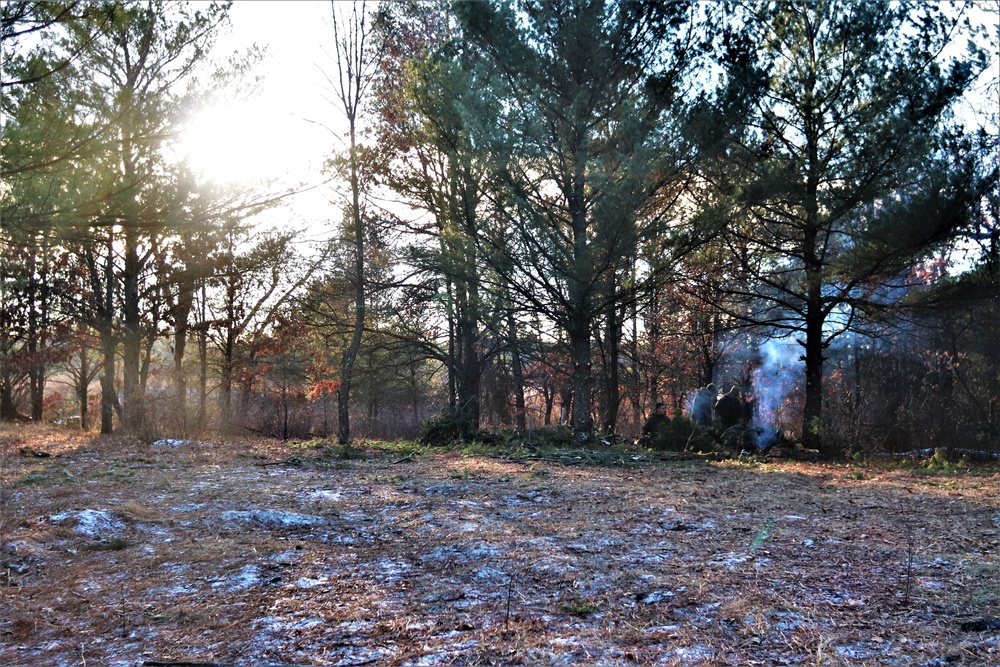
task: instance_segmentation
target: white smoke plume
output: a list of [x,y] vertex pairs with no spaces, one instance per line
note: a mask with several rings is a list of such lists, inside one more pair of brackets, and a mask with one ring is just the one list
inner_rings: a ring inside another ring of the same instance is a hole
[[755,405],[755,419],[763,430],[758,440],[758,448],[766,445],[777,433],[781,409],[787,397],[792,393],[804,374],[804,363],[802,359],[802,346],[792,337],[765,339],[758,347],[761,363],[753,372],[753,382]]

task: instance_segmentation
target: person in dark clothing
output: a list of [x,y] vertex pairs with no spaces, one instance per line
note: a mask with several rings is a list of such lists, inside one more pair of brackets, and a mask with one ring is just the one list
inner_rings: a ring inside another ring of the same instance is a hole
[[659,433],[664,432],[670,421],[666,414],[666,407],[664,403],[659,402],[655,405],[653,413],[647,419],[642,428],[642,433],[641,440],[647,443],[654,439]]
[[719,398],[715,405],[715,417],[721,433],[732,427],[743,422],[743,403],[740,396],[740,390],[738,386],[733,386],[730,391]]
[[712,427],[712,418],[713,408],[717,399],[717,391],[714,384],[710,384],[696,392],[692,410],[692,418],[695,423],[705,428]]

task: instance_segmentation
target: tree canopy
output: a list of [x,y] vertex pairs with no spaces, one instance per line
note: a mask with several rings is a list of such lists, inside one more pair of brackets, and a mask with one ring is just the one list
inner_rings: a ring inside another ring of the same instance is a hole
[[[997,110],[973,120],[960,106],[999,83],[990,73],[1000,36],[967,5],[953,7],[905,0],[705,3],[683,0],[507,0],[331,3],[328,64],[320,64],[335,118],[347,118],[341,150],[328,161],[330,226],[319,248],[304,243],[274,186],[221,185],[199,177],[178,150],[186,123],[253,66],[246,54],[219,68],[213,49],[228,21],[229,3],[67,2],[7,2],[3,8],[0,307],[0,419],[62,419],[75,410],[86,428],[91,381],[100,379],[101,430],[144,434],[212,427],[297,435],[413,435],[426,422],[425,433],[472,439],[491,429],[567,425],[575,442],[635,435],[655,402],[683,417],[700,387],[741,385],[748,420],[828,454],[903,445],[928,422],[927,405],[970,416],[975,441],[994,448],[1000,435],[1000,378],[996,376],[998,212]],[[54,383],[72,385],[72,399],[55,400]],[[716,424],[702,434],[725,441]],[[779,398],[761,410],[764,394]]]

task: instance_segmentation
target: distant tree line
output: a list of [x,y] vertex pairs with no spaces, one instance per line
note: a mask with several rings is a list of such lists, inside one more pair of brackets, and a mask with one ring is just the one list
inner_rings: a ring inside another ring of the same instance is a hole
[[0,419],[79,421],[81,427],[146,436],[246,429],[283,437],[412,437],[428,418],[448,425],[459,438],[484,430],[566,425],[580,441],[611,434],[634,435],[656,401],[679,415],[697,387],[741,385],[748,395],[779,392],[763,418],[828,455],[937,446],[1000,449],[1000,226],[998,104],[976,119],[960,112],[972,94],[997,101],[997,17],[981,7],[891,0],[711,3],[688,0],[520,0],[331,3],[332,96],[350,129],[341,153],[329,156],[328,171],[343,187],[329,217],[341,220],[338,234],[313,248],[293,232],[254,225],[261,211],[280,212],[285,192],[213,185],[196,177],[173,148],[186,122],[253,70],[252,53],[217,66],[209,57],[229,5],[144,2],[7,2],[3,7],[3,126],[0,279]]

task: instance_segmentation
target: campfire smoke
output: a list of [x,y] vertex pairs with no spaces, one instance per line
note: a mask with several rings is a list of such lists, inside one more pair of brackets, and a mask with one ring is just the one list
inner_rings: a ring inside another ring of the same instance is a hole
[[797,381],[803,375],[803,365],[799,343],[791,337],[768,339],[759,344],[758,350],[760,355],[761,364],[753,372],[753,378],[755,409],[754,420],[758,426],[757,451],[766,450],[777,436],[779,412],[785,400],[794,388]]

